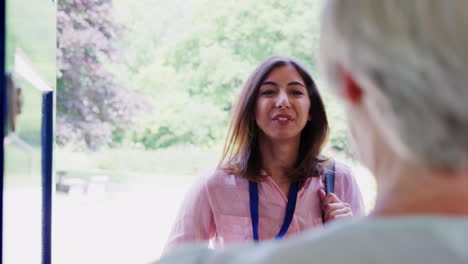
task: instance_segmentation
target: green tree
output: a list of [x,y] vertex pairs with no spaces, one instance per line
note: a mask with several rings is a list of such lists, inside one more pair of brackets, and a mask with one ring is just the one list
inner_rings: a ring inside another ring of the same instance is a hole
[[[199,145],[219,144],[225,138],[229,117],[229,112],[240,89],[259,62],[272,55],[292,56],[302,61],[318,80],[315,52],[318,48],[319,32],[319,1],[311,0],[284,1],[272,0],[259,1],[241,0],[187,0],[159,1],[143,0],[130,3],[124,0],[115,0],[120,18],[131,30],[122,44],[130,55],[125,64],[114,68],[118,75],[127,76],[125,85],[145,93],[155,107],[154,116],[143,121],[142,130],[134,132],[131,140],[142,143],[147,148],[159,148],[184,143]],[[346,136],[339,106],[326,92],[322,90],[327,103],[332,126],[331,142],[333,147],[340,151],[348,151]]]
[[73,143],[93,149],[116,142],[126,129],[130,128],[140,113],[148,110],[148,105],[141,94],[120,84],[115,77],[104,65],[105,61],[116,62],[122,59],[115,43],[121,36],[124,29],[121,24],[116,23],[112,13],[112,0],[62,0],[58,2],[57,21],[57,140],[60,144]]

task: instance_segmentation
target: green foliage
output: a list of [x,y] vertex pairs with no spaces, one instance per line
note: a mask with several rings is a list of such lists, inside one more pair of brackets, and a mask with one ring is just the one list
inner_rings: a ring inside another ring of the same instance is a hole
[[[292,56],[300,60],[315,74],[317,69],[314,51],[318,49],[319,27],[319,2],[314,0],[299,0],[287,3],[275,0],[263,1],[240,0],[236,1],[197,0],[155,1],[145,0],[134,2],[114,0],[117,17],[130,29],[120,46],[128,56],[124,65],[110,65],[117,76],[126,76],[125,85],[145,93],[155,107],[152,117],[144,120],[141,125],[142,129],[133,131],[126,137],[129,142],[140,144],[149,149],[156,149],[181,144],[191,144],[205,146],[218,144],[225,139],[229,118],[229,112],[242,86],[257,65],[267,57],[274,55]],[[331,139],[334,148],[344,150],[348,147],[341,129],[334,129]]]
[[[142,143],[146,148],[153,149],[167,147],[173,145],[188,143],[191,144],[209,146],[215,144],[218,138],[223,138],[226,132],[227,122],[226,114],[212,103],[195,100],[186,94],[175,91],[169,93],[164,93],[158,98],[163,99],[159,101],[156,111],[159,118],[150,120],[145,125],[145,129],[140,133],[134,133],[134,141]],[[172,99],[177,97],[177,100]]]
[[117,79],[104,65],[105,61],[115,63],[119,61],[119,51],[114,43],[122,36],[123,26],[115,22],[111,9],[112,0],[62,0],[58,2],[57,21],[57,117],[57,141],[61,144],[74,143],[92,149],[96,149],[104,145],[114,144],[122,138],[124,131],[130,128],[139,114],[149,110],[145,98],[139,93],[120,84]]
[[[311,0],[282,1],[276,0],[257,1],[245,0],[185,0],[163,1],[143,0],[137,1],[115,0],[96,1],[90,0],[71,1],[65,0],[59,6],[59,36],[69,36],[58,44],[70,44],[59,55],[59,62],[63,62],[63,54],[69,53],[94,63],[92,69],[105,70],[98,82],[85,62],[60,67],[62,75],[67,68],[74,70],[57,81],[62,95],[59,99],[67,103],[58,105],[60,125],[62,115],[68,117],[58,131],[58,135],[69,135],[79,131],[87,131],[77,138],[91,139],[99,138],[113,145],[141,146],[147,149],[156,149],[185,144],[204,146],[218,145],[224,140],[227,130],[230,111],[242,86],[257,65],[267,57],[275,55],[291,56],[301,60],[316,77],[317,67],[314,55],[318,48],[319,30],[319,1]],[[330,139],[332,149],[349,153],[345,127],[339,105],[328,94],[325,99],[329,113],[332,132]],[[90,44],[94,42],[81,41],[80,49],[76,48],[83,26],[98,25],[106,32],[95,31],[98,49]],[[96,10],[85,16],[83,10],[78,8],[78,14],[65,19],[66,12],[77,3],[91,4]],[[136,111],[146,99],[154,108],[150,115],[144,116]],[[144,99],[124,93],[108,92],[111,87],[119,91],[136,91],[144,95]],[[112,102],[111,112],[102,112],[106,102]],[[103,18],[96,22],[92,22],[100,11]],[[124,58],[120,61],[114,58],[117,53]],[[79,77],[79,85],[70,85],[77,82],[73,77]],[[123,29],[118,25],[125,25],[125,34],[121,34]],[[117,99],[108,101],[109,94]],[[74,35],[64,30],[71,28]]]

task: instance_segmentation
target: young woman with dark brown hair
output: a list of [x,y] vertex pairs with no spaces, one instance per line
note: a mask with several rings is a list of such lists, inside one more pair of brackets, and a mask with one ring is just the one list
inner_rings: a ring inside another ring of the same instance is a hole
[[[315,84],[307,70],[296,59],[274,56],[263,61],[245,84],[233,113],[232,120],[222,159],[217,169],[192,190],[186,198],[171,233],[165,252],[181,243],[211,240],[216,247],[228,243],[264,240],[286,236],[305,230],[321,226],[323,221],[364,215],[364,208],[360,191],[349,169],[344,165],[321,155],[321,151],[326,141],[328,133],[328,124],[324,106]],[[335,174],[335,192],[325,195],[324,176],[327,171]]]

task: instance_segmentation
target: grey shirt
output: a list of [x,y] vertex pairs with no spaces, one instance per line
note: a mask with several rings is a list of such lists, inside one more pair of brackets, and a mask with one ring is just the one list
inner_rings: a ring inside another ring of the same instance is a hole
[[468,264],[468,218],[426,216],[424,217],[399,217],[375,219],[369,218],[333,224],[321,232],[313,231],[306,232],[292,239],[264,242],[259,245],[237,246],[230,247],[223,250],[212,250],[204,247],[194,246],[185,247],[155,263],[166,264],[189,264],[193,263],[208,264],[275,264],[279,263],[296,264],[314,263],[323,264],[369,264],[373,263],[390,264],[412,263],[437,264],[445,263],[456,264]]

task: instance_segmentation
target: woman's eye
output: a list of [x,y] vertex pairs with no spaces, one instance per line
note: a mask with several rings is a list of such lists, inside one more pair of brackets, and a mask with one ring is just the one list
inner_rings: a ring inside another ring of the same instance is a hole
[[265,90],[267,91],[262,91],[261,94],[264,95],[270,95],[274,94],[274,91],[272,90]]
[[303,95],[303,92],[299,91],[292,91],[291,93],[294,95]]

